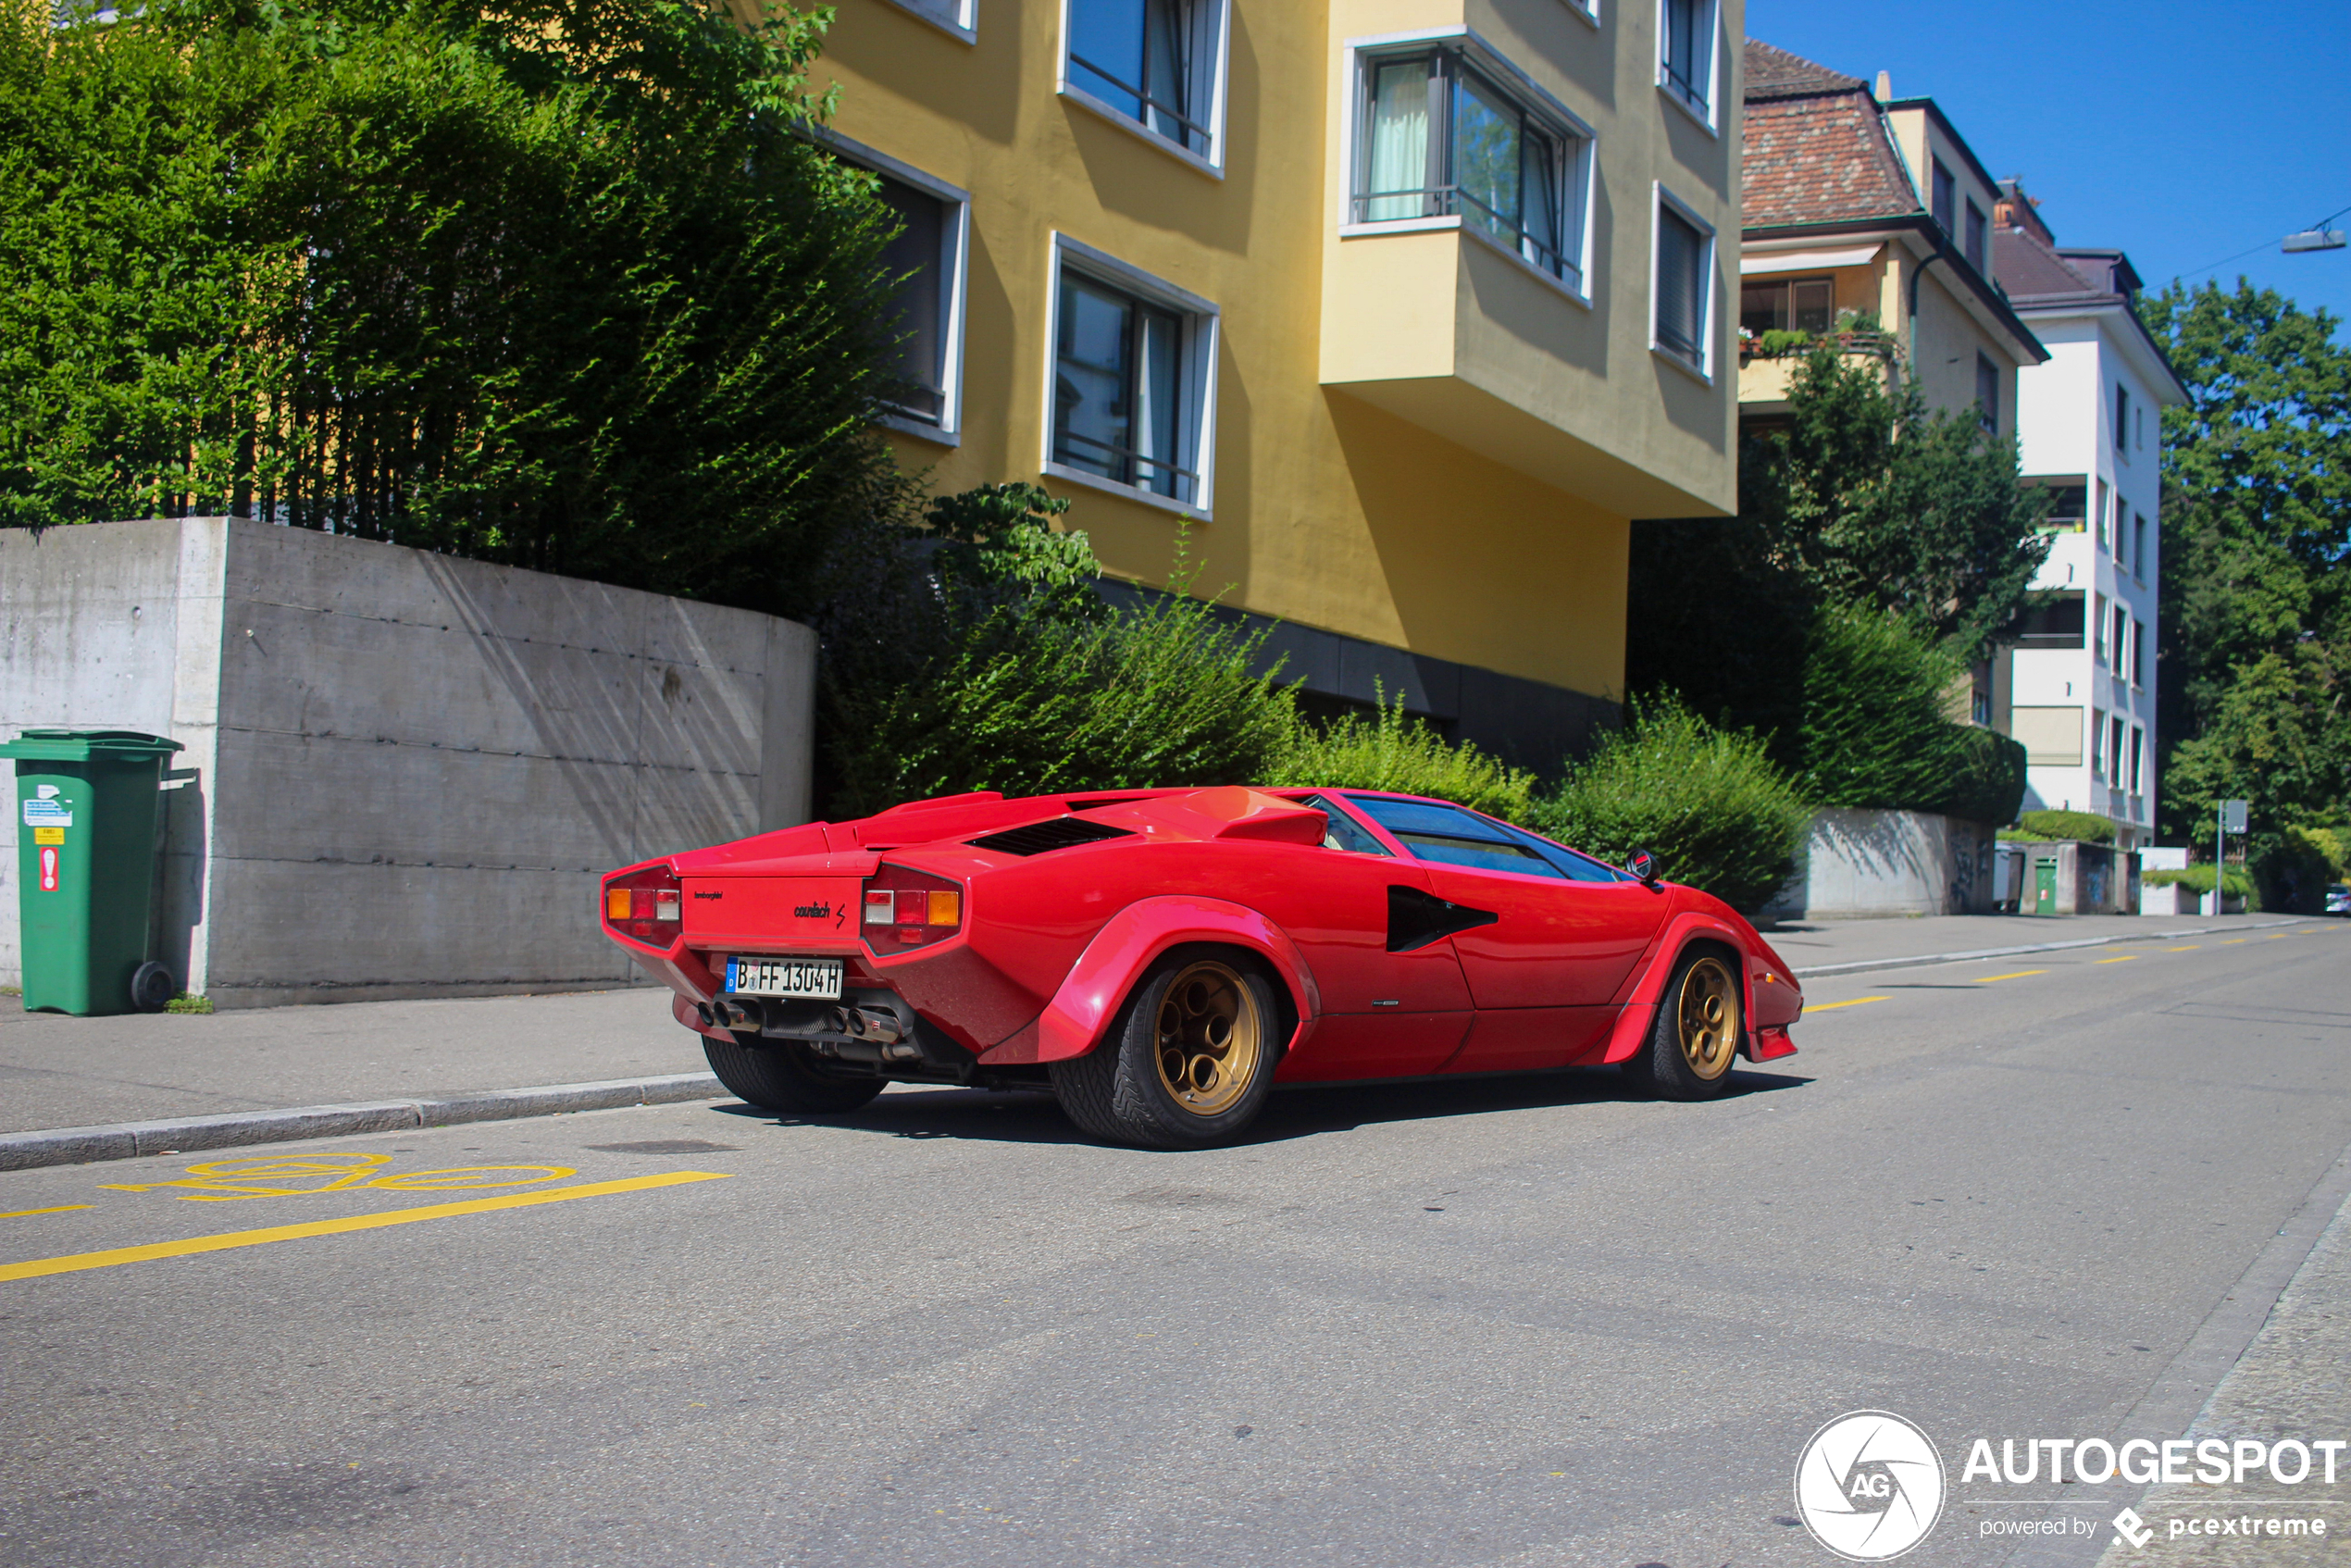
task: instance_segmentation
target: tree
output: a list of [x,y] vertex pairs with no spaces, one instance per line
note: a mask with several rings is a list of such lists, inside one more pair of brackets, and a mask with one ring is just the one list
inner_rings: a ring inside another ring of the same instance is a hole
[[34,527],[131,516],[225,511],[786,612],[808,607],[828,541],[890,494],[889,458],[868,429],[892,347],[881,250],[891,226],[866,177],[834,161],[801,132],[827,107],[802,92],[826,17],[777,10],[757,30],[679,1],[161,0],[125,23],[50,28],[21,7],[0,29],[0,518]]
[[2351,542],[2351,351],[2334,340],[2338,320],[2240,280],[2233,292],[2210,283],[2191,291],[2177,283],[2140,301],[2141,315],[2190,393],[2189,404],[2164,410],[2159,733],[2164,753],[2162,814],[2164,831],[2196,843],[2219,797],[2249,798],[2269,822],[2339,820],[2351,740],[2345,676],[2351,671],[2351,579],[2344,562]]
[[[1936,673],[1948,685],[2029,603],[2031,579],[2047,553],[2039,500],[2019,484],[2016,442],[1986,432],[1973,411],[1930,413],[1914,378],[1887,379],[1878,362],[1823,344],[1809,353],[1792,379],[1785,420],[1750,423],[1741,433],[1739,515],[1729,520],[1636,525],[1627,679],[1635,692],[1673,692],[1717,723],[1766,735],[1775,760],[1826,791],[1820,803],[1897,803],[1885,795],[1906,778],[1919,784],[1899,803],[1929,810],[1931,775],[1947,763],[1938,712],[1922,720],[1938,740],[1921,754],[1918,724],[1897,724],[1908,759],[1837,759],[1822,749],[1866,739],[1844,728],[1919,708],[1919,680]],[[1996,748],[1967,762],[1971,779],[2005,779],[2010,759]],[[1851,705],[1840,717],[1807,692],[1834,688]],[[1987,783],[1959,791],[1976,809],[2006,789]]]

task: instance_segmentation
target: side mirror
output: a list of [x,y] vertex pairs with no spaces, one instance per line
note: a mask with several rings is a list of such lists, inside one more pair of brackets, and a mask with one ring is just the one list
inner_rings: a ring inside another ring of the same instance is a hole
[[1645,849],[1635,852],[1626,863],[1625,869],[1644,884],[1655,888],[1659,879],[1659,875],[1656,859],[1652,853]]

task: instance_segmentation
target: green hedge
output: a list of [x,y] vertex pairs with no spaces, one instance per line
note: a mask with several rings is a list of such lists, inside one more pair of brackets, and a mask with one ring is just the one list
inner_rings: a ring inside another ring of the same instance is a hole
[[1392,704],[1382,702],[1373,716],[1346,716],[1321,727],[1302,717],[1272,775],[1281,784],[1393,790],[1453,801],[1512,822],[1526,822],[1533,803],[1535,778],[1531,773],[1511,767],[1470,743],[1449,744],[1432,728],[1405,715],[1400,697]]
[[1963,668],[1946,653],[1923,641],[1897,616],[1864,606],[1830,604],[1814,619],[1800,676],[1803,692],[1797,751],[1803,760],[1798,781],[1808,798],[1822,806],[1939,813],[1978,822],[2010,823],[2021,801],[2025,785],[2025,752],[2016,741],[1985,728],[1955,721],[1947,712]]
[[1537,800],[1531,827],[1604,860],[1620,865],[1636,850],[1650,850],[1666,878],[1702,888],[1744,913],[1758,910],[1788,879],[1811,813],[1788,776],[1771,762],[1761,740],[1746,732],[1718,729],[1672,700],[1634,703],[1626,729],[1605,739],[1586,761],[1572,766],[1561,787]]
[[2027,835],[2044,840],[2067,840],[2103,844],[2114,842],[2116,828],[2110,819],[2093,814],[2066,810],[2046,809],[2023,813],[2018,823]]
[[[2142,879],[2144,885],[2158,887],[2171,885],[2184,886],[2200,895],[2209,895],[2213,885],[2212,866],[2207,865],[2188,867],[2181,870],[2158,870],[2144,872]],[[2245,871],[2233,869],[2226,874],[2226,894],[2232,898],[2249,899],[2255,890],[2253,879]]]

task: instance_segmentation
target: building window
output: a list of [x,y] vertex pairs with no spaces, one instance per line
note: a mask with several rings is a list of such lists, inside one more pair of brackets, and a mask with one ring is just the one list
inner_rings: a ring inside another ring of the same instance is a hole
[[2095,517],[2096,540],[2098,548],[2110,554],[2111,550],[2109,510],[2109,486],[2101,479],[2096,482],[2096,509]]
[[2120,715],[2109,716],[2108,724],[2109,731],[2107,753],[2110,767],[2109,778],[2120,785],[2126,779],[2124,743],[2126,735],[2125,722]]
[[2083,709],[2079,706],[2021,706],[2011,710],[2010,729],[2012,737],[2026,747],[2030,765],[2080,766],[2083,761]]
[[975,42],[976,0],[895,0],[903,8],[962,37],[967,42]]
[[1717,30],[1714,0],[1661,0],[1659,83],[1673,97],[1710,125],[1713,124],[1711,108],[1716,64],[1715,36]]
[[1996,432],[1999,424],[2000,380],[1996,366],[1985,355],[1979,351],[1976,363],[1976,401],[1980,422],[1984,430]]
[[893,401],[899,413],[916,424],[947,433],[956,429],[954,389],[966,202],[950,199],[886,174],[880,176],[879,200],[898,217],[902,228],[884,251],[884,266],[898,281],[894,299],[900,340],[896,370],[901,389]]
[[1947,235],[1956,237],[1956,181],[1949,169],[1938,160],[1930,160],[1931,215]]
[[2125,387],[2120,381],[2115,385],[2114,401],[2113,442],[2117,452],[2123,452],[2127,446],[2126,436],[2129,414],[2129,395]]
[[2085,642],[2084,594],[2077,591],[2061,591],[2047,596],[2046,602],[2022,613],[2013,626],[2013,641],[2019,649],[2044,650],[2081,650]]
[[1367,56],[1362,68],[1357,186],[1351,199],[1350,222],[1379,223],[1457,217],[1539,269],[1583,292],[1589,134],[1537,109],[1500,85],[1499,74],[1478,69],[1462,49],[1446,48],[1411,54]]
[[2142,515],[2134,515],[2132,560],[2133,576],[2143,581],[2147,579],[2146,561],[2147,519]]
[[2108,602],[2104,595],[2093,593],[2092,598],[2092,622],[2095,639],[2093,650],[2096,663],[2101,666],[2108,665]]
[[2050,504],[2044,526],[2051,530],[2082,531],[2086,528],[2087,484],[2084,483],[2061,483],[2049,486]]
[[2141,450],[2145,448],[2144,430],[2145,422],[2143,407],[2133,408],[2134,445]]
[[876,176],[877,199],[897,221],[898,231],[883,249],[883,267],[894,282],[892,334],[897,340],[892,389],[882,421],[893,427],[954,444],[959,428],[963,317],[967,275],[968,193],[862,144],[823,130],[817,139],[843,161]]
[[1823,335],[1831,330],[1834,314],[1834,282],[1830,279],[1783,280],[1774,280],[1743,284],[1741,293],[1741,327],[1756,335],[1773,330],[1793,330]]
[[1710,375],[1714,233],[1661,186],[1655,213],[1653,344],[1660,351],[1704,375]]
[[1968,262],[1981,275],[1988,276],[1986,251],[1986,220],[1984,213],[1971,198],[1965,205],[1965,230],[1963,241],[1963,252]]
[[1225,6],[1222,0],[1067,0],[1065,87],[1211,164],[1220,159],[1216,144],[1224,60]]
[[2131,679],[2133,686],[2141,689],[2145,688],[2145,650],[2144,643],[2146,629],[2144,623],[2133,618],[2132,640]]
[[2107,716],[2105,710],[2093,708],[2091,714],[2091,753],[2089,766],[2093,777],[2106,777],[2108,758],[2106,749]]
[[1204,511],[1210,504],[1206,458],[1209,453],[1216,317],[1214,307],[1065,239],[1059,241],[1048,469],[1070,477],[1104,482]]
[[2142,793],[2142,769],[2145,752],[2144,728],[2134,725],[2131,728],[2128,759],[2128,792],[2133,795]]
[[2128,666],[2126,658],[2130,628],[2133,623],[2125,608],[2119,601],[2112,604],[2113,626],[2109,645],[2112,657],[2111,671],[2120,678]]

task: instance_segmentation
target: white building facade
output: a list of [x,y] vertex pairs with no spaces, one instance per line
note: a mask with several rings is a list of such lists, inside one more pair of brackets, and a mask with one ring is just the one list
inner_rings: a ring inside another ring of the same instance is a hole
[[2121,251],[2059,248],[2015,181],[2003,181],[1996,219],[1996,272],[2012,305],[2050,352],[2048,362],[2019,370],[2016,425],[2026,481],[2051,490],[2052,548],[2034,586],[2058,597],[2025,618],[2013,652],[2007,696],[2009,733],[2027,748],[2029,770],[2024,809],[2062,808],[2105,815],[2115,823],[2117,846],[2127,850],[2152,843],[2158,781],[2154,774],[2158,667],[2161,408],[2187,402],[2187,394],[2134,311],[2140,280]]

